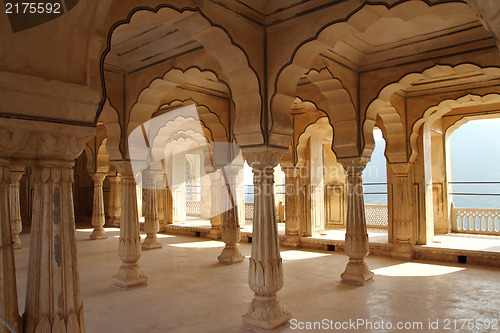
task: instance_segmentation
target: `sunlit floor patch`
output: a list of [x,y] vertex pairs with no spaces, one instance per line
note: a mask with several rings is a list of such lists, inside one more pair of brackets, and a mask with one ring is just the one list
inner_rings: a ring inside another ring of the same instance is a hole
[[[157,237],[160,238],[172,238],[176,237],[175,235],[159,234],[157,234]],[[140,235],[141,239],[145,239],[147,236],[148,235],[142,234]],[[121,236],[118,235],[116,235],[112,237],[118,238]]]
[[435,276],[447,274],[456,272],[466,269],[462,267],[445,266],[441,265],[424,264],[420,263],[412,263],[410,262],[381,268],[372,270],[376,275],[393,276],[407,277],[418,276]]
[[226,245],[222,242],[216,241],[204,241],[200,242],[194,242],[184,243],[172,244],[168,244],[168,246],[184,248],[214,248],[223,247]]
[[281,256],[283,260],[294,260],[309,259],[327,256],[329,256],[332,254],[313,252],[307,251],[289,250],[287,251],[283,251],[281,252]]

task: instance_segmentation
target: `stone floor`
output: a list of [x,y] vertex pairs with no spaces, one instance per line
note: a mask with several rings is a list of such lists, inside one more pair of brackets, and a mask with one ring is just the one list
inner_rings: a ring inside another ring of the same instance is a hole
[[[472,319],[478,323],[500,319],[500,269],[466,265],[414,261],[409,263],[384,257],[371,256],[367,258],[368,265],[376,273],[374,281],[362,287],[340,284],[340,276],[348,259],[344,254],[332,252],[283,250],[285,284],[279,295],[282,304],[292,315],[292,325],[285,326],[280,332],[296,332],[299,323],[332,320],[334,326],[359,320],[359,326],[337,332],[496,332],[490,328],[472,329],[461,329],[464,319]],[[109,239],[94,241],[87,239],[92,229],[78,228],[77,235],[81,288],[84,303],[87,332],[144,332],[229,333],[244,332],[240,316],[245,313],[252,298],[252,293],[247,284],[248,261],[230,266],[220,265],[216,259],[223,247],[223,243],[202,238],[167,235],[160,235],[164,248],[144,252],[139,264],[149,278],[147,286],[125,292],[111,287],[111,278],[117,271],[120,264],[117,254],[119,230],[107,227]],[[29,234],[23,233],[21,237],[25,248],[15,251],[21,314],[24,306],[28,256]],[[421,329],[387,329],[388,322],[396,326],[398,322],[408,325],[423,325]],[[243,254],[249,257],[251,244],[244,243],[239,246]],[[429,320],[434,326],[437,320],[438,330],[429,330]],[[383,320],[385,329],[379,329]],[[312,329],[305,332],[321,331]],[[363,326],[361,320],[368,321]]]
[[[444,235],[435,235],[434,242],[424,246],[427,247],[432,247],[448,249],[495,252],[500,253],[500,236],[451,233]],[[314,239],[326,239],[344,241],[345,237],[345,228],[327,228],[324,234],[310,237]],[[387,229],[368,228],[369,242],[373,243],[388,244]],[[176,224],[182,226],[193,226],[205,228],[210,228],[210,222],[207,220],[202,220],[196,217],[189,217],[185,223]],[[247,220],[245,225],[240,231],[252,233],[252,222]],[[285,234],[285,223],[278,223],[278,232],[281,236]]]

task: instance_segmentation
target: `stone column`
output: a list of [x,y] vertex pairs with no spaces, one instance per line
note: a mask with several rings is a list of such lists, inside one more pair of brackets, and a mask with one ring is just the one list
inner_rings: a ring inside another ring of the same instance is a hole
[[172,194],[169,187],[167,187],[165,191],[165,206],[164,210],[165,214],[164,219],[165,226],[169,224],[173,224],[174,219],[174,215],[173,199]]
[[287,168],[283,168],[285,175],[285,208],[286,212],[285,225],[285,239],[282,245],[293,247],[301,247],[301,239],[299,234],[300,228],[298,190],[299,192],[299,168],[293,167],[289,167]]
[[201,177],[201,193],[200,214],[200,218],[203,219],[210,219],[211,215],[211,203],[212,199],[211,188],[211,180],[209,174],[206,174]]
[[157,188],[156,193],[157,191],[157,204],[158,210],[159,230],[160,232],[165,231],[165,189],[163,188]]
[[75,226],[72,189],[74,161],[38,160],[34,168],[34,193],[30,250],[29,258],[25,312],[23,316],[24,324],[24,332],[85,332],[84,324],[82,300],[80,294],[75,235]]
[[143,273],[138,263],[141,256],[141,245],[139,231],[140,229],[138,216],[136,184],[129,161],[123,161],[118,163],[117,168],[121,175],[121,219],[120,223],[119,256],[122,262],[117,274],[113,278],[113,286],[121,289],[126,290],[132,287],[141,286],[146,284],[147,278]]
[[120,227],[121,198],[121,184],[120,186],[121,178],[118,174],[113,177],[108,177],[110,184],[109,210],[109,219],[107,225],[114,227]]
[[222,235],[221,232],[222,219],[221,208],[222,189],[220,177],[220,171],[210,173],[211,185],[211,218],[210,216],[211,229],[207,235],[208,238],[213,239],[220,239]]
[[371,280],[374,274],[369,269],[364,260],[369,253],[369,243],[365,217],[362,181],[362,173],[370,158],[360,157],[353,158],[339,159],[339,161],[343,166],[347,174],[347,214],[345,244],[345,252],[349,257],[349,261],[344,272],[341,276],[342,282],[355,285],[362,285]]
[[146,250],[162,248],[163,244],[158,239],[157,234],[159,230],[158,205],[156,183],[159,172],[151,170],[146,170],[142,172],[143,178],[143,189],[145,196],[145,202],[144,217],[145,215],[144,231],[146,232],[147,236],[142,244],[142,248]]
[[[5,161],[0,161],[0,314],[11,327],[17,332],[21,332],[22,324],[18,309],[18,303],[16,281],[16,275],[14,255],[14,242],[12,236],[9,215],[9,182],[11,179],[9,175],[9,169]],[[0,332],[9,332],[4,324],[0,321]]]
[[22,177],[24,173],[24,167],[11,167],[10,170],[9,202],[10,212],[10,220],[12,232],[12,239],[14,243],[14,249],[18,249],[22,248],[21,240],[18,235],[22,232],[22,221],[21,216],[20,203],[19,182]]
[[[241,238],[238,211],[238,207],[236,204],[236,179],[239,169],[238,167],[226,167],[223,173],[223,179],[226,184],[227,194],[225,196],[225,211],[222,215],[222,223],[221,227],[222,239],[225,243],[225,247],[218,258],[219,262],[226,264],[231,264],[243,261],[245,258],[240,251],[237,244]],[[226,174],[224,178],[224,173]]]
[[92,225],[94,229],[89,238],[93,240],[103,239],[107,239],[107,235],[104,230],[103,227],[105,223],[104,200],[103,199],[103,182],[107,174],[105,173],[94,173],[90,175],[93,180],[94,184],[93,204]]
[[394,237],[393,257],[408,260],[412,260],[414,256],[413,246],[412,246],[411,242],[413,235],[412,228],[413,230],[412,216],[413,212],[411,196],[411,189],[412,185],[411,178],[409,173],[410,169],[410,163],[390,163],[390,167],[394,173],[394,178],[392,190],[392,207],[389,208],[392,210]]
[[252,248],[249,271],[249,285],[255,294],[248,311],[241,319],[249,329],[264,329],[271,330],[285,323],[291,318],[291,314],[282,308],[277,298],[277,293],[282,287],[284,283],[282,261],[280,256],[274,197],[274,167],[278,164],[281,157],[286,151],[281,149],[271,148],[256,148],[244,150],[245,159],[253,169],[255,197],[254,205],[255,209],[254,214]]

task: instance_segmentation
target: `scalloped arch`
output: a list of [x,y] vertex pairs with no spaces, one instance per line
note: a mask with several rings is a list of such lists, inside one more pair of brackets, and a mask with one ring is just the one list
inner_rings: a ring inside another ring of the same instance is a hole
[[[200,42],[207,53],[217,61],[222,69],[222,73],[227,80],[235,107],[234,132],[236,138],[241,145],[263,143],[264,139],[261,127],[261,119],[262,101],[260,91],[260,84],[256,73],[250,64],[247,56],[239,45],[235,44],[230,35],[223,27],[213,24],[201,11],[193,9],[179,9],[166,5],[161,5],[155,8],[141,8],[131,13],[127,19],[116,24],[113,29],[118,29],[125,24],[133,24],[136,17],[149,17],[153,20],[162,19],[164,23],[172,25],[183,33],[188,38]],[[150,112],[150,107],[154,101],[154,96],[146,94],[142,97],[149,101],[134,111],[145,112]],[[139,119],[135,119],[127,127],[127,134],[137,126]],[[108,37],[108,46],[102,58],[102,60],[110,49],[110,41],[113,35],[111,32]],[[169,88],[159,81],[159,86],[153,87],[160,90]]]
[[474,18],[474,14],[465,3],[439,3],[432,6],[423,1],[410,1],[401,3],[397,2],[394,6],[384,5],[376,5],[364,3],[343,22],[333,22],[320,30],[314,37],[301,43],[292,56],[290,61],[279,70],[275,83],[275,87],[270,103],[272,119],[273,119],[269,142],[276,145],[286,145],[282,138],[284,133],[289,133],[293,130],[290,120],[286,117],[296,95],[296,86],[301,76],[313,67],[314,60],[323,50],[333,49],[339,41],[347,36],[365,33],[369,28],[385,18],[399,18],[399,21],[409,22],[422,16],[434,15],[438,17],[445,17],[457,10],[466,11]]
[[438,119],[455,108],[474,106],[489,104],[494,105],[496,110],[500,104],[500,94],[489,94],[484,96],[472,95],[468,94],[455,100],[444,100],[437,105],[429,108],[425,111],[423,117],[419,119],[414,123],[410,137],[411,154],[409,159],[411,163],[416,159],[418,152],[417,140],[419,135],[420,127],[431,124]]
[[197,101],[192,98],[183,100],[175,99],[161,105],[172,109],[177,107],[179,108],[194,105],[200,118],[201,123],[207,128],[210,133],[210,137],[211,141],[216,141],[221,142],[229,140],[229,134],[227,128],[223,125],[221,120],[218,115],[212,112],[207,106],[199,104]]
[[500,69],[494,68],[481,68],[475,65],[466,63],[452,67],[447,65],[436,65],[427,69],[420,73],[411,73],[406,75],[397,82],[389,84],[382,89],[376,99],[370,103],[366,111],[366,116],[363,123],[364,151],[372,151],[375,144],[373,136],[373,129],[378,115],[381,118],[385,128],[386,142],[387,142],[386,155],[390,162],[405,162],[408,156],[405,132],[405,127],[402,119],[390,100],[392,95],[396,92],[402,90],[407,90],[419,81],[426,81],[449,77],[458,76],[469,73],[474,73],[490,75],[500,75]]
[[333,129],[326,116],[320,118],[313,123],[309,124],[304,130],[298,137],[296,149],[297,153],[297,166],[299,167],[304,165],[306,160],[305,157],[305,150],[307,143],[311,136],[316,135],[322,137],[329,136],[333,138]]
[[[336,155],[340,157],[346,157],[358,155],[358,146],[357,142],[358,138],[357,115],[351,96],[339,79],[335,78],[328,68],[324,68],[319,71],[315,70],[311,70],[306,76],[309,81],[317,88],[317,92],[323,96],[324,100],[317,100],[315,104],[318,106],[318,109],[324,110],[333,128],[333,140],[332,147]],[[309,97],[302,87],[297,87],[297,96],[303,100],[314,100],[314,98],[302,98]]]

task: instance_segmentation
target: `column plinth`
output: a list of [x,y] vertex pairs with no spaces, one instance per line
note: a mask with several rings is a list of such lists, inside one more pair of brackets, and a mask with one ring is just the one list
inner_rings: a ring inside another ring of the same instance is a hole
[[75,227],[72,188],[73,176],[73,161],[38,160],[34,168],[34,192],[31,237],[25,312],[23,316],[24,326],[24,332],[53,331],[84,332],[83,307],[80,292],[77,259],[77,248],[75,238]]
[[[11,231],[11,227],[7,221],[9,221],[9,182],[13,179],[9,175],[9,169],[6,163],[0,162],[0,220],[1,218],[0,228],[0,314],[5,320],[16,332],[20,332],[22,328],[22,321],[19,315],[18,306],[14,253],[14,242]],[[7,327],[0,321],[0,332],[8,332]]]
[[103,182],[107,174],[103,173],[94,173],[90,175],[94,182],[93,207],[92,221],[92,225],[94,229],[89,237],[90,239],[94,240],[103,239],[107,239],[107,235],[105,232],[103,227],[105,223],[104,201],[103,198]]
[[145,205],[144,218],[145,216],[144,230],[148,236],[146,238],[141,245],[144,250],[148,250],[162,248],[163,244],[158,239],[157,235],[159,228],[158,206],[156,185],[157,179],[159,173],[151,170],[143,171],[143,189],[145,192]]
[[236,179],[238,172],[238,167],[232,167],[225,170],[226,176],[224,180],[226,184],[226,188],[229,187],[226,197],[226,211],[222,214],[221,237],[225,243],[225,247],[218,258],[219,262],[226,264],[231,264],[243,261],[245,258],[240,251],[237,244],[240,241],[241,237],[238,212],[238,208],[236,204]]
[[358,157],[359,158],[339,159],[339,161],[343,166],[347,174],[347,220],[345,242],[345,252],[349,257],[349,261],[344,272],[341,277],[343,283],[355,285],[363,285],[367,282],[371,281],[374,275],[367,266],[364,259],[369,253],[369,246],[364,207],[362,180],[362,173],[370,158]]
[[139,231],[139,225],[137,203],[136,184],[129,162],[118,162],[119,171],[122,175],[121,180],[121,213],[120,230],[119,247],[118,251],[122,264],[119,269],[117,274],[113,278],[113,286],[120,289],[126,290],[130,288],[146,285],[147,279],[138,263],[141,256],[141,245]]
[[285,227],[285,238],[282,245],[292,247],[301,247],[301,238],[299,234],[300,229],[299,208],[298,196],[299,184],[299,169],[294,167],[290,167],[288,168],[283,168],[285,175],[285,208],[286,212]]
[[12,233],[12,239],[14,243],[14,249],[22,249],[22,244],[19,235],[22,231],[22,222],[20,208],[19,182],[22,177],[24,173],[24,167],[11,167],[10,170],[9,198],[10,218],[11,227]]
[[411,187],[412,185],[409,172],[410,168],[410,163],[390,163],[395,179],[393,186],[393,196],[392,210],[394,233],[394,240],[392,256],[399,259],[408,260],[412,260],[414,257],[414,250],[411,242],[413,235],[411,195]]
[[255,207],[253,229],[252,250],[249,271],[249,285],[255,294],[248,311],[242,318],[246,327],[259,330],[271,330],[286,323],[291,317],[290,313],[283,309],[277,298],[277,293],[282,287],[284,283],[282,261],[280,256],[274,197],[274,167],[279,163],[280,157],[284,154],[283,150],[267,148],[255,148],[244,151],[245,158],[253,170],[255,196],[254,203]]

